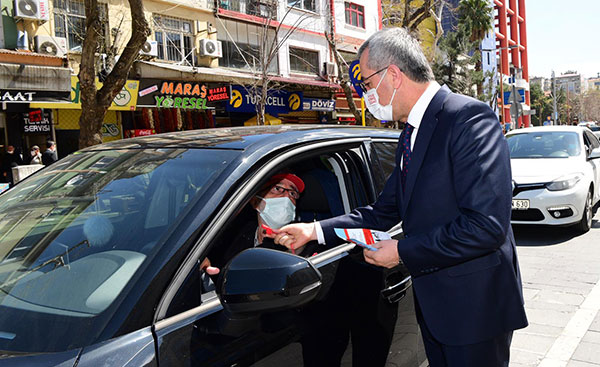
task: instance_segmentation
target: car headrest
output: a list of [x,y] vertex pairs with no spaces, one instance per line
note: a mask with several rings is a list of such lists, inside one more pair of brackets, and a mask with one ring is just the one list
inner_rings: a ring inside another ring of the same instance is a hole
[[328,199],[319,180],[314,175],[309,172],[300,175],[305,184],[305,189],[301,196],[297,202],[297,211],[321,213],[330,212],[330,208],[328,203]]

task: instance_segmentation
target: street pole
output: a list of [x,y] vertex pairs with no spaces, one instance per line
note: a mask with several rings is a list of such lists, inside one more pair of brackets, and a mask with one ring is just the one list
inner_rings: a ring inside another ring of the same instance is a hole
[[501,106],[500,114],[501,116],[501,121],[504,127],[506,123],[504,116],[504,97],[503,84],[502,63],[502,48],[500,48],[499,51],[499,66],[500,82],[499,80],[500,86]]
[[553,110],[554,118],[552,124],[554,125],[558,125],[558,124],[557,102],[556,85],[556,84],[554,71],[553,70],[551,75],[552,79],[552,83],[553,93],[552,91],[553,97]]

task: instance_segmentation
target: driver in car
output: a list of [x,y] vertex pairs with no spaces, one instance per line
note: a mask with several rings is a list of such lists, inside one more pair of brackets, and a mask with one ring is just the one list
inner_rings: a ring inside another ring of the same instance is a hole
[[[212,261],[206,258],[200,266],[208,275],[216,275],[225,264],[238,253],[248,248],[259,247],[281,250],[286,249],[279,245],[275,244],[274,240],[268,237],[271,229],[278,229],[294,220],[296,213],[296,203],[305,187],[303,180],[291,172],[281,172],[271,177],[258,193],[241,212],[229,228],[231,233],[225,233],[219,247],[213,250],[215,254],[211,255]],[[303,248],[301,255],[310,252],[308,248]]]

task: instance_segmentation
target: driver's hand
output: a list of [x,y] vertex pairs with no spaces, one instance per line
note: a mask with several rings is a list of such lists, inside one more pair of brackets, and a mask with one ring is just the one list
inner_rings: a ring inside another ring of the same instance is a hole
[[206,272],[209,275],[215,275],[219,274],[220,270],[220,269],[216,267],[212,267],[210,262],[209,258],[205,258],[201,264],[200,267],[201,270]]

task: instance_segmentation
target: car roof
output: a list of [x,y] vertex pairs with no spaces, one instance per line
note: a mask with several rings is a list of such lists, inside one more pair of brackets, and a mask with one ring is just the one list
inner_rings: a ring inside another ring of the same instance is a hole
[[209,148],[243,150],[250,150],[254,147],[275,146],[287,146],[299,143],[322,141],[334,139],[364,137],[397,139],[401,130],[355,126],[317,125],[275,125],[273,126],[257,126],[205,129],[174,132],[124,139],[103,144],[91,146],[80,151],[90,151],[123,149],[170,148]]
[[574,132],[582,132],[588,127],[578,126],[572,126],[563,125],[559,126],[543,126],[523,128],[512,130],[505,135],[512,135],[521,133],[550,132],[569,132],[567,131]]

